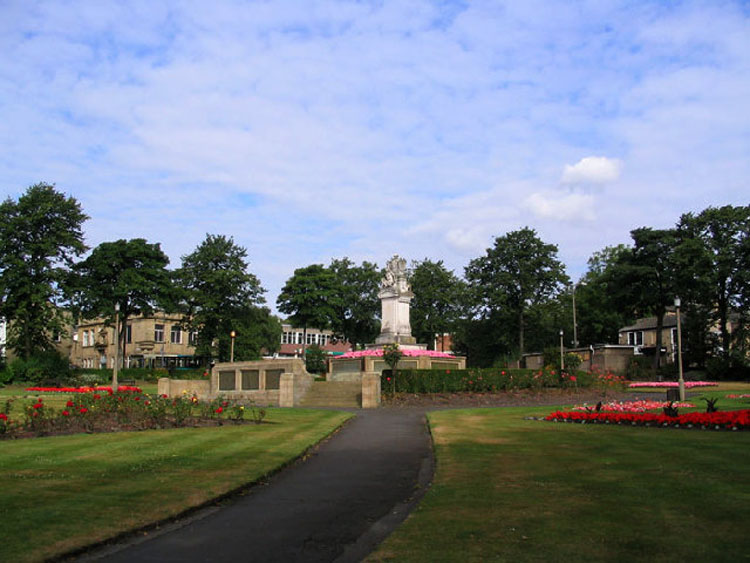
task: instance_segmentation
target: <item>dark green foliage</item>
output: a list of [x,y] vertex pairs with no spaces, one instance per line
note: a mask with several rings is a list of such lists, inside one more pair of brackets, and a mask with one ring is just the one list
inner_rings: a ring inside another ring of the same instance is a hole
[[496,238],[494,247],[487,249],[485,256],[472,260],[466,268],[466,279],[470,287],[470,299],[474,307],[475,315],[487,320],[500,321],[504,333],[516,333],[517,338],[504,350],[497,346],[496,358],[512,349],[517,349],[520,356],[525,352],[525,338],[528,321],[527,315],[529,308],[555,297],[569,280],[564,271],[564,266],[557,258],[557,246],[540,241],[534,229],[526,228]]
[[314,344],[307,348],[305,359],[306,369],[308,373],[315,374],[322,374],[326,373],[327,366],[326,365],[326,353],[318,345]]
[[433,349],[436,335],[455,332],[458,322],[463,315],[466,301],[466,288],[464,283],[456,277],[454,273],[446,269],[442,260],[435,262],[425,259],[420,262],[413,262],[409,277],[409,282],[414,295],[410,310],[410,322],[413,334],[419,342],[427,343],[429,349]]
[[16,202],[9,198],[0,205],[0,315],[9,321],[7,344],[21,358],[28,359],[40,352],[53,349],[52,336],[57,333],[64,333],[66,324],[61,306],[65,304],[65,292],[69,270],[75,258],[87,250],[83,240],[82,224],[87,218],[77,201],[56,191],[53,185],[40,183],[30,187]]
[[702,398],[706,403],[706,412],[709,413],[716,412],[719,410],[717,406],[718,398],[719,397],[708,398],[704,397]]
[[536,370],[487,368],[488,369],[444,370],[440,369],[428,370],[417,370],[413,369],[399,370],[397,378],[393,378],[389,370],[383,371],[381,386],[383,390],[408,393],[445,393],[478,392],[489,393],[514,390],[569,387],[589,387],[595,382],[595,375],[583,372],[577,372],[574,380],[560,377],[560,372],[553,369]]
[[[234,329],[238,334],[235,344],[235,359],[256,359],[262,348],[273,347],[271,339],[280,329],[276,320],[271,317],[267,309],[260,309],[256,307],[264,302],[263,293],[265,292],[256,276],[248,272],[247,253],[246,249],[234,243],[231,237],[207,234],[205,240],[189,255],[182,257],[182,267],[175,272],[174,277],[180,292],[179,301],[184,312],[186,325],[198,332],[196,351],[198,355],[211,358],[217,354],[224,360],[229,360],[230,334]],[[218,350],[214,346],[218,341]]]
[[293,276],[287,280],[277,300],[277,306],[279,311],[288,315],[288,319],[294,326],[303,328],[303,342],[306,342],[307,327],[325,329],[331,326],[331,320],[336,313],[341,297],[334,274],[328,269],[318,263],[303,268],[296,269]]
[[25,359],[19,357],[9,363],[6,370],[6,383],[21,382],[50,385],[61,385],[67,383],[71,376],[68,359],[54,350],[40,352],[29,358]]
[[671,417],[676,417],[679,415],[678,410],[679,409],[675,406],[673,401],[670,401],[668,405],[664,407],[663,406],[663,411],[666,416]]
[[159,243],[149,243],[143,238],[127,240],[122,239],[112,242],[105,242],[96,247],[88,258],[74,267],[74,290],[76,309],[85,318],[102,317],[113,327],[115,323],[115,304],[119,304],[120,331],[118,335],[118,346],[122,347],[121,358],[127,357],[126,345],[124,337],[128,319],[139,315],[150,316],[157,307],[169,309],[174,307],[174,290],[167,267],[169,260],[160,247]]
[[380,301],[378,297],[379,283],[381,275],[376,264],[364,261],[359,267],[346,257],[342,259],[334,259],[328,268],[335,280],[335,298],[330,305],[334,311],[333,316],[329,319],[330,327],[336,335],[342,337],[354,346],[367,344],[374,341],[379,332]]

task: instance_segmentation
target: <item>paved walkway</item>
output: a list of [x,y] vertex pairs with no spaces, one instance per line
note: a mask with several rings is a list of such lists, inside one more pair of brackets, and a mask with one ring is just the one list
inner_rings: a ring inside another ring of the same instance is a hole
[[357,416],[338,433],[318,447],[307,460],[293,465],[272,478],[268,484],[252,488],[247,495],[234,498],[222,506],[207,508],[181,522],[176,522],[139,539],[101,548],[78,559],[82,561],[101,560],[115,562],[198,562],[224,560],[269,562],[274,561],[360,561],[406,517],[432,477],[432,455],[422,409],[375,409],[356,411]]

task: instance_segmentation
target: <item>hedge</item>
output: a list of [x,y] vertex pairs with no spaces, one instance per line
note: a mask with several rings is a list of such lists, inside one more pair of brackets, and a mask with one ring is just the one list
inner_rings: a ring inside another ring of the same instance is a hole
[[445,370],[441,369],[413,369],[397,370],[394,378],[390,370],[384,370],[381,376],[381,388],[384,393],[400,392],[407,393],[445,393],[468,392],[494,392],[525,389],[589,387],[599,381],[599,375],[578,371],[573,374],[562,373],[553,369],[538,370],[486,368],[482,369]]

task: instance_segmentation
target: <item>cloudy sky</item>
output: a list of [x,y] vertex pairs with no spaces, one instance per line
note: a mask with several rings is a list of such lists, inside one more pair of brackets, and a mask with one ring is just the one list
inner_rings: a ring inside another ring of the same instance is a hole
[[406,1],[140,2],[0,0],[0,197],[17,197],[29,186],[42,180],[77,198],[91,219],[85,225],[88,244],[139,236],[161,244],[175,266],[210,233],[230,235],[248,249],[252,271],[260,277],[271,303],[295,268],[343,257],[384,263],[394,252],[410,259],[442,259],[460,274],[470,259],[482,255],[495,236],[529,225],[545,240],[555,244],[573,279],[581,275],[591,254],[607,245],[629,242],[629,230],[641,226],[670,227],[682,213],[726,204],[747,205],[750,197],[750,10],[748,2],[534,1]]

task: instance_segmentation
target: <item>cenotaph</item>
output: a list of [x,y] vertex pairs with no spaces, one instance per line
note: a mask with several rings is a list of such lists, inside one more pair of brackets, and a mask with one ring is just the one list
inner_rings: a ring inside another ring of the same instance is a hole
[[411,335],[410,314],[410,303],[414,295],[408,283],[406,272],[406,260],[395,254],[386,265],[385,273],[378,296],[381,300],[381,332],[374,343],[367,348],[379,348],[387,344],[395,343],[406,349],[425,349],[426,345],[416,343],[416,339]]

